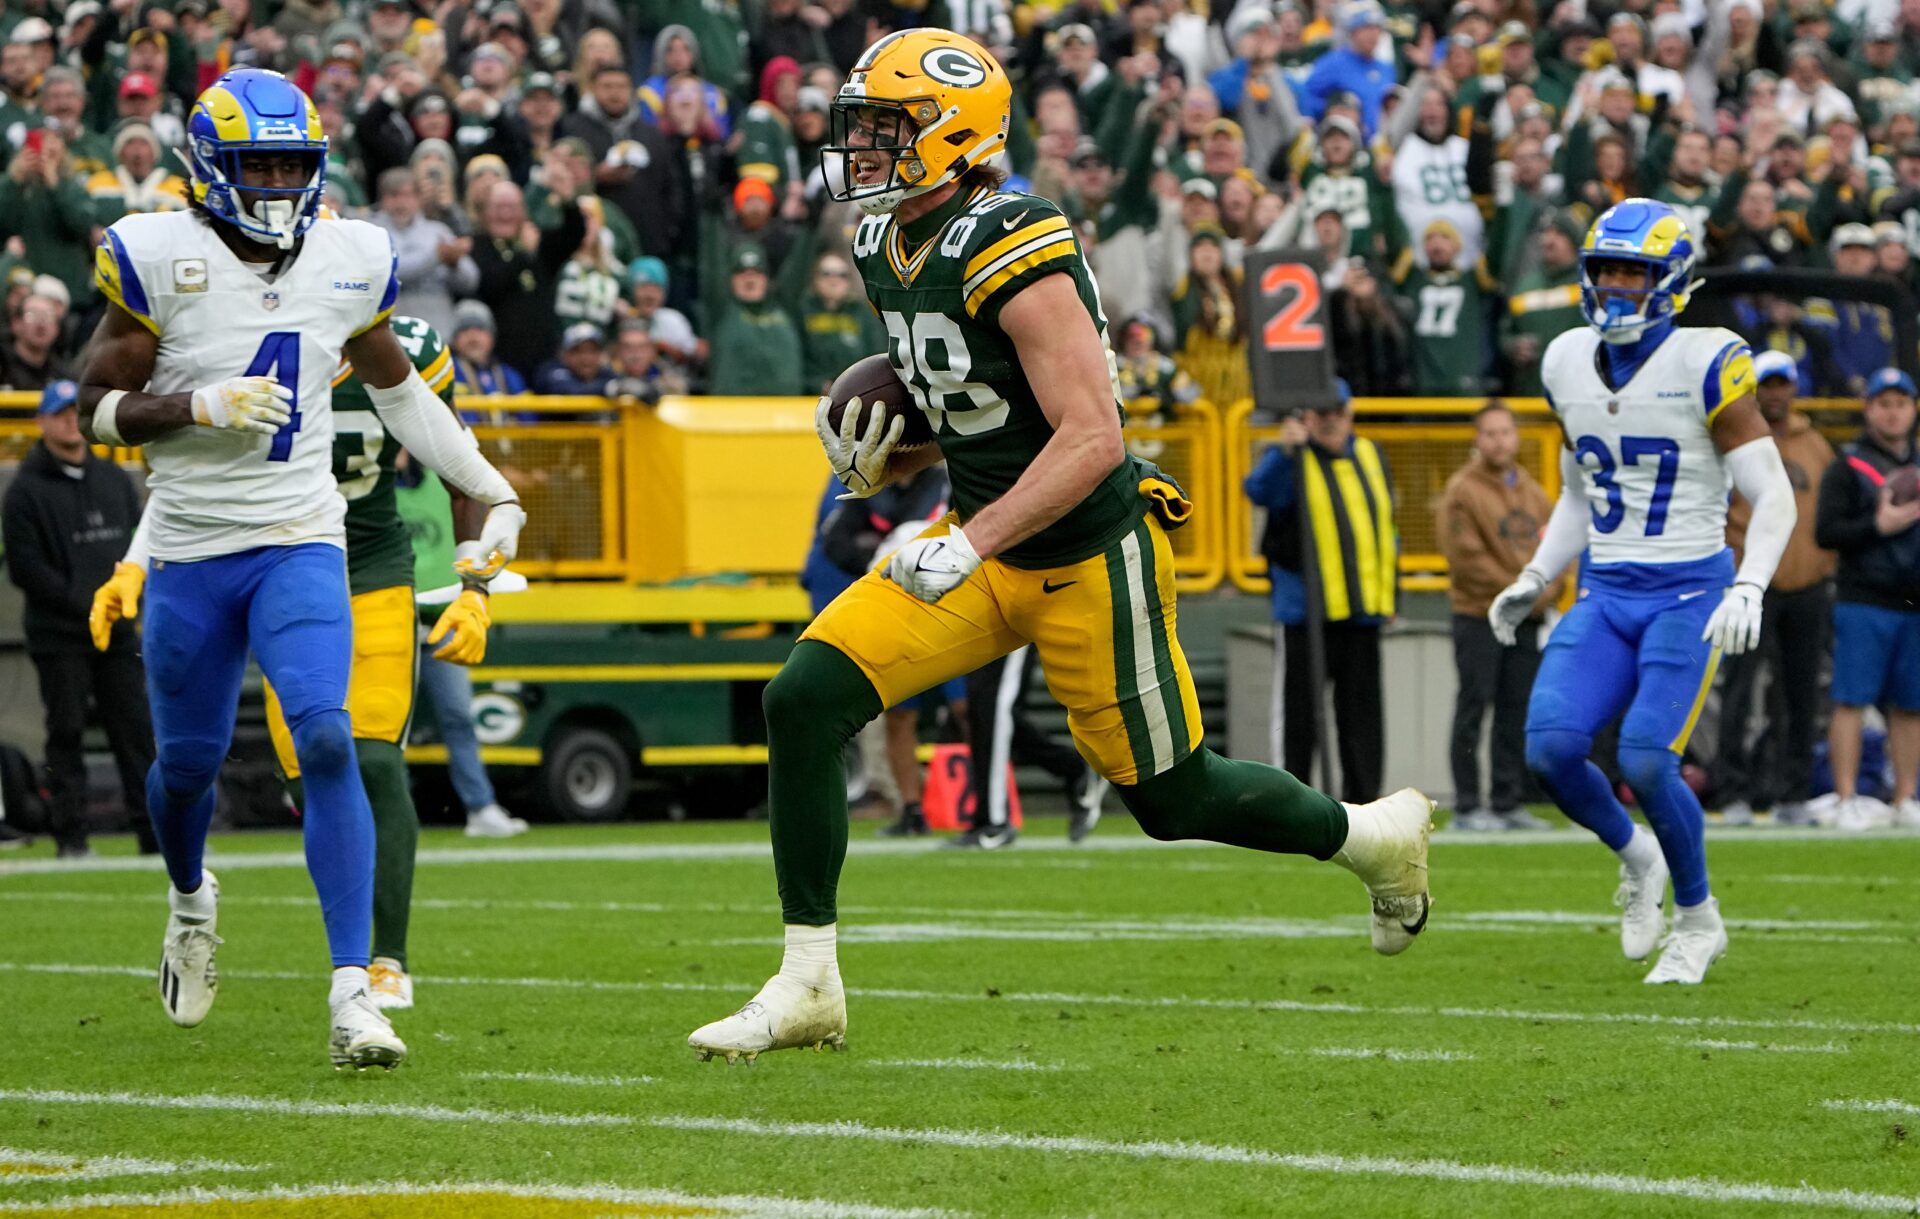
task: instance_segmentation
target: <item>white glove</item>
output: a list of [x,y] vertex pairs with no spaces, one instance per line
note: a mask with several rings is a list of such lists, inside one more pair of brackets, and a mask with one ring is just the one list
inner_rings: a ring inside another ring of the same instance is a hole
[[1728,656],[1739,655],[1757,646],[1760,638],[1762,618],[1762,590],[1753,584],[1737,583],[1727,589],[1704,629],[1701,639],[1710,642]]
[[832,399],[822,395],[816,408],[816,431],[837,479],[847,490],[841,499],[870,497],[886,485],[888,460],[905,427],[905,417],[895,417],[888,428],[886,412],[875,411],[864,436],[856,436],[856,428],[860,417],[861,399],[856,396],[848,401],[837,434],[827,419]]
[[272,376],[247,376],[228,379],[194,391],[190,397],[194,422],[201,426],[271,435],[277,432],[291,420],[291,411],[287,405],[294,397],[293,389],[279,384]]
[[1497,596],[1489,608],[1488,619],[1497,641],[1504,646],[1515,646],[1518,641],[1518,628],[1532,614],[1534,606],[1547,584],[1547,580],[1532,568],[1525,568],[1517,579]]
[[517,502],[507,501],[493,506],[489,511],[478,539],[472,543],[464,543],[457,549],[462,557],[456,558],[454,567],[462,575],[490,581],[504,570],[516,555],[518,538],[526,522],[526,514]]
[[958,586],[981,565],[983,561],[959,527],[954,525],[946,535],[916,538],[894,553],[885,568],[885,576],[914,596],[931,604]]

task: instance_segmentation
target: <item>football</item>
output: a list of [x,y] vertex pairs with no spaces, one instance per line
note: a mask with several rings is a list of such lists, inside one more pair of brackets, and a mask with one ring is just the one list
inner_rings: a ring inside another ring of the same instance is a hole
[[1920,467],[1908,465],[1897,470],[1887,479],[1890,499],[1893,504],[1902,505],[1909,503],[1920,497]]
[[868,413],[877,407],[905,419],[905,427],[896,448],[905,450],[931,443],[935,438],[926,416],[914,403],[909,387],[901,381],[885,355],[877,354],[858,361],[841,373],[828,390],[828,425],[837,432],[843,423],[845,410],[852,399],[859,398],[861,415],[856,424],[856,435],[863,435],[871,417]]

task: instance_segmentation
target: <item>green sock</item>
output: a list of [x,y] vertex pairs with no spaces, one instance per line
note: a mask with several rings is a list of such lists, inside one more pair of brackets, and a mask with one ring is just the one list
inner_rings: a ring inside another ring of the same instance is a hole
[[835,894],[847,847],[848,825],[843,749],[865,724],[883,711],[878,693],[856,664],[837,649],[815,640],[797,643],[779,674],[768,684],[763,699],[769,742],[770,825],[775,868],[785,923],[820,926],[836,922]]
[[410,911],[419,823],[411,795],[402,747],[394,743],[356,738],[360,773],[373,811],[376,848],[374,882],[372,956],[393,958],[406,968]]
[[1271,852],[1309,855],[1327,861],[1345,844],[1348,818],[1343,804],[1301,782],[1285,770],[1254,762],[1226,759],[1203,747],[1164,773],[1137,785],[1114,787],[1147,835],[1162,840],[1198,839]]

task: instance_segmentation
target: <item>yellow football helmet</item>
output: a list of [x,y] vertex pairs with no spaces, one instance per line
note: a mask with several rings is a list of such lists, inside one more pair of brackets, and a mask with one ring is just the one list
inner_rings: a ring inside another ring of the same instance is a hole
[[1003,69],[983,47],[962,35],[941,29],[919,28],[899,31],[873,44],[863,54],[832,103],[830,141],[822,152],[829,193],[835,200],[856,202],[870,216],[890,212],[908,197],[935,190],[1004,150],[1010,121],[1011,85]]

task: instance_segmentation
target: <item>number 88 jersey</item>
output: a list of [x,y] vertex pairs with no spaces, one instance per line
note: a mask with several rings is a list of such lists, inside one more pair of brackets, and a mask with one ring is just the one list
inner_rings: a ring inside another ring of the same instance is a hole
[[1712,557],[1724,550],[1730,478],[1711,435],[1712,422],[1728,404],[1753,392],[1756,382],[1749,347],[1736,333],[1720,328],[1674,329],[1620,390],[1611,389],[1598,370],[1601,338],[1586,327],[1559,335],[1547,348],[1541,364],[1545,392],[1580,467],[1591,512],[1589,548],[1594,563],[1684,563]]
[[263,546],[322,542],[343,545],[343,507],[332,472],[331,383],[347,340],[383,322],[399,290],[394,255],[386,232],[362,221],[315,223],[275,275],[271,263],[248,263],[237,257],[203,216],[189,211],[126,216],[108,229],[96,253],[95,280],[105,296],[158,336],[158,354],[146,389],[157,394],[186,392],[242,375],[271,375],[294,392],[291,421],[273,436],[195,426],[173,431],[146,444],[152,553],[159,560],[203,559]]
[[[903,227],[892,214],[869,217],[856,230],[852,249],[870,302],[888,331],[888,359],[930,422],[948,467],[954,505],[963,522],[1008,492],[1054,434],[1021,367],[1013,339],[1000,327],[1000,311],[1021,289],[1059,272],[1070,275],[1104,345],[1107,331],[1092,276],[1071,225],[1053,203],[1037,196],[964,187],[932,212]],[[1071,564],[1102,552],[1137,523],[1145,510],[1138,484],[1150,469],[1129,456],[1083,502],[1053,524],[997,556],[1014,567],[1041,569]],[[1109,378],[1118,376],[1108,351]],[[1115,415],[1122,411],[1114,388]]]
[[[412,585],[415,566],[411,536],[398,511],[394,487],[399,442],[387,432],[364,386],[348,362],[342,362],[333,380],[333,473],[346,506],[345,527],[350,594],[355,596],[385,588]],[[397,315],[390,320],[391,329],[428,386],[452,409],[455,374],[451,354],[436,330],[423,319]]]

